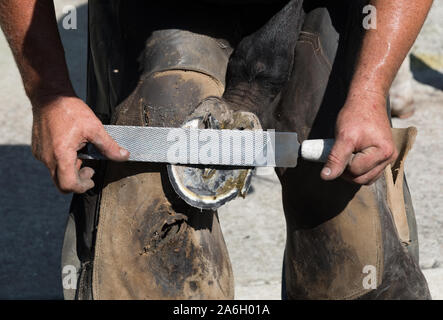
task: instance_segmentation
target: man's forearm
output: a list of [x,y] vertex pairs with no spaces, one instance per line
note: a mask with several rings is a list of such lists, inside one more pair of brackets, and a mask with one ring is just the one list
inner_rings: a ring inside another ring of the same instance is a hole
[[7,0],[0,0],[0,24],[10,45],[21,74],[26,92],[35,107],[49,97],[60,95],[74,95],[67,68],[63,48],[58,31],[53,2],[52,0],[29,0],[25,1]]
[[350,95],[357,94],[366,91],[386,96],[394,78],[401,64],[415,40],[424,22],[428,12],[432,4],[432,0],[399,0],[395,1],[389,0],[372,0],[370,4],[374,5],[377,11],[377,28],[368,30],[364,38],[360,55],[350,90]]
[[336,140],[321,174],[322,178],[326,180],[332,180],[345,173],[344,177],[350,181],[359,184],[370,184],[374,182],[382,175],[385,168],[397,158],[398,152],[395,147],[386,110],[386,97],[392,82],[401,64],[417,36],[423,24],[433,0],[372,0],[371,4],[377,8],[377,28],[366,32],[347,99],[337,118],[335,133]]

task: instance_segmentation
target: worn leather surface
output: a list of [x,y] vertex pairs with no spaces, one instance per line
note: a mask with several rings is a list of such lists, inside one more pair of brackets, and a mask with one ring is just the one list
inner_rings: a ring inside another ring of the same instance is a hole
[[[322,167],[314,164],[301,163],[297,171],[286,172],[280,177],[284,188],[283,196],[287,223],[287,242],[285,256],[285,296],[290,299],[429,299],[430,295],[426,281],[418,265],[418,258],[409,247],[417,244],[415,229],[409,227],[409,221],[415,219],[411,214],[412,206],[406,212],[405,207],[410,205],[410,195],[404,183],[404,164],[408,150],[412,145],[415,135],[415,129],[397,129],[393,130],[400,154],[397,163],[392,168],[387,166],[384,176],[371,186],[358,187],[341,180],[326,183],[317,178]],[[363,284],[366,276],[365,266],[375,266],[377,287],[375,290],[365,288]],[[396,175],[396,184],[391,183]]]
[[[94,260],[93,287],[94,299],[228,299],[233,298],[232,270],[216,212],[198,210],[187,205],[173,192],[168,180],[165,165],[138,163],[130,163],[120,164],[112,163],[108,165],[102,194]],[[199,100],[211,95],[219,95],[222,88],[208,76],[194,72],[178,71],[169,71],[144,77],[133,94],[117,108],[113,123],[123,125],[178,126]]]
[[93,279],[94,299],[233,299],[233,281],[231,268],[216,212],[198,212],[184,205],[175,205],[167,198],[176,196],[167,187],[166,171],[158,166],[139,164],[122,165],[112,164],[108,169],[106,185],[103,191],[96,245]]
[[414,143],[417,132],[416,128],[412,127],[406,129],[393,129],[393,135],[396,146],[399,153],[399,156],[394,164],[390,165],[386,168],[384,173],[387,187],[387,197],[388,205],[392,214],[400,240],[407,246],[411,243],[411,239],[404,198],[404,164],[408,153],[412,147],[413,143]]
[[[283,194],[288,225],[285,263],[287,296],[291,299],[348,299],[357,298],[370,290],[363,288],[364,272],[365,266],[373,266],[377,270],[376,281],[380,283],[383,270],[383,258],[381,228],[378,213],[378,199],[373,187],[362,187],[358,189],[342,181],[326,184],[316,180],[313,175],[320,172],[319,168],[303,166],[303,173],[300,172],[285,176],[282,181],[286,188]],[[294,186],[296,180],[305,182],[305,186]],[[306,183],[308,174],[311,182]]]
[[[226,66],[232,50],[228,42],[222,39],[214,39],[207,36],[181,30],[173,30],[168,30],[154,31],[151,38],[146,44],[146,48],[142,57],[144,73],[144,77],[148,77],[154,73],[174,69],[196,71],[212,77],[215,82],[219,82],[222,87],[226,76]],[[157,44],[162,42],[162,46]]]
[[[137,125],[155,124],[160,126],[164,125],[179,126],[200,98],[209,95],[221,95],[224,78],[216,79],[224,69],[219,67],[227,62],[227,57],[238,42],[246,35],[258,29],[283,6],[286,1],[278,1],[268,5],[244,5],[236,3],[231,5],[212,4],[204,1],[185,2],[176,0],[158,2],[138,0],[130,1],[89,0],[88,4],[89,8],[89,32],[87,98],[87,103],[105,124],[122,120],[122,123]],[[85,194],[74,195],[70,211],[72,215],[65,239],[62,265],[74,263],[79,269],[79,285],[76,292],[66,292],[66,298],[92,299],[92,272],[95,253],[97,223],[100,213],[102,192],[107,166],[107,162],[91,162],[86,165],[93,167],[96,173],[94,177],[95,187]],[[158,66],[143,58],[149,45],[162,38],[150,55],[156,57]],[[170,48],[176,57],[171,57],[158,44],[164,44],[165,40],[173,40],[182,47]],[[178,90],[169,90],[179,88],[185,91],[191,90],[187,98],[194,96],[195,100],[191,101],[181,98]],[[198,64],[199,57],[213,61],[204,68]],[[204,78],[204,87],[190,85],[190,77],[198,82]],[[188,70],[179,76],[167,68],[169,62],[170,69]],[[177,54],[182,54],[183,61],[196,62],[194,66],[189,62],[185,67]],[[218,51],[208,55],[208,47]],[[161,74],[161,82],[153,80]],[[189,52],[183,47],[193,48],[193,52]],[[228,292],[225,297],[231,296],[233,292]],[[135,102],[135,108],[128,107]],[[118,106],[120,112],[115,112]],[[138,95],[133,94],[137,89]],[[145,82],[145,86],[138,85]],[[150,76],[154,71],[158,72]]]
[[[227,259],[220,260],[220,255],[227,255],[215,212],[207,214],[204,219],[177,200],[164,182],[164,173],[161,167],[146,167],[136,164],[125,166],[111,164],[107,169],[101,165],[98,174],[105,172],[104,186],[98,183],[94,191],[73,203],[77,226],[77,247],[85,270],[91,270],[90,257],[95,257],[93,280],[94,298],[232,298],[232,273]],[[285,253],[284,296],[294,299],[425,299],[430,297],[426,282],[418,266],[418,249],[413,208],[406,182],[402,185],[410,244],[401,243],[399,235],[405,236],[405,222],[398,223],[398,212],[392,199],[388,201],[388,185],[384,176],[371,187],[359,187],[340,180],[325,182],[319,179],[321,165],[300,161],[298,168],[277,170],[282,186],[288,238]],[[333,138],[335,119],[344,102],[363,33],[361,27],[361,9],[368,1],[348,1],[336,2],[312,0],[304,2],[305,20],[292,59],[289,81],[272,94],[276,93],[268,104],[243,105],[241,99],[230,99],[235,109],[256,112],[264,127],[282,131],[296,131],[301,138]],[[195,102],[208,94],[220,94],[220,83],[201,73],[206,85],[202,84],[200,74],[194,71],[168,71],[143,77],[147,71],[134,62],[145,47],[145,42],[133,50],[114,50],[133,37],[140,28],[140,18],[129,22],[122,9],[118,18],[109,2],[94,0],[92,5],[101,3],[109,12],[95,10],[97,26],[91,35],[100,39],[91,50],[89,85],[89,101],[103,122],[110,121],[112,113],[115,124],[178,126]],[[267,20],[248,20],[252,14],[227,25],[217,24],[216,30],[197,22],[209,20],[196,9],[196,19],[187,20],[175,10],[168,12],[165,5],[150,22],[159,24],[164,29],[207,30],[207,35],[217,39],[224,39],[233,46]],[[369,290],[362,287],[363,269],[368,264],[377,269],[377,290]],[[112,18],[131,26],[126,34],[105,32],[103,26]],[[243,86],[236,90],[243,97],[265,93],[255,86]],[[93,221],[100,217],[96,243]],[[161,20],[168,14],[175,14],[174,19]],[[185,89],[195,95],[178,94]],[[91,273],[85,272],[83,278],[87,282]],[[117,76],[111,72],[116,67],[120,71]],[[103,52],[113,52],[109,57],[104,58]],[[89,291],[85,290],[84,298],[90,298]],[[81,210],[89,212],[83,219]],[[109,36],[99,37],[102,31]],[[246,12],[239,9],[230,12]]]
[[[283,198],[287,227],[287,241],[285,255],[283,297],[294,299],[430,299],[428,287],[418,265],[415,219],[409,192],[405,184],[401,187],[403,179],[402,167],[408,149],[412,146],[410,136],[395,131],[394,136],[400,152],[398,163],[394,164],[397,185],[385,183],[391,171],[371,186],[357,186],[340,179],[328,183],[320,179],[321,165],[301,161],[297,168],[277,170],[283,189]],[[275,127],[279,130],[295,130],[302,139],[333,138],[335,120],[345,100],[363,33],[358,14],[366,1],[356,1],[346,7],[331,4],[324,7],[306,7],[307,13],[301,35],[297,44],[293,72],[280,102],[275,109]],[[375,290],[365,288],[362,283],[368,274],[363,271],[365,266],[375,266],[377,286]],[[405,236],[409,233],[409,246],[402,244],[399,234]],[[354,18],[343,19],[343,14]]]
[[[416,132],[415,128],[397,129],[393,133],[399,153],[399,157],[394,165],[385,169],[385,176],[377,181],[374,185],[378,199],[379,215],[382,228],[383,250],[384,267],[383,271],[382,282],[377,284],[377,288],[364,295],[359,299],[408,300],[418,300],[431,299],[429,289],[425,278],[419,267],[418,258],[418,244],[415,226],[415,221],[409,191],[405,182],[403,165],[398,166],[399,162],[404,164],[408,150],[412,146]],[[389,179],[397,177],[395,185],[390,184]],[[404,197],[391,197],[396,193]],[[407,232],[409,239],[402,238]],[[408,210],[397,210],[408,206]],[[398,187],[403,184],[403,191]]]

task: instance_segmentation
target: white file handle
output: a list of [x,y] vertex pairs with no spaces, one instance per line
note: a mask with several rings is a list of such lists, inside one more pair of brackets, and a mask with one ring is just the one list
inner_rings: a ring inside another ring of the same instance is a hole
[[326,163],[329,154],[334,144],[335,140],[333,139],[314,139],[312,140],[306,140],[302,143],[301,148],[301,157],[306,160],[315,162],[319,162]]

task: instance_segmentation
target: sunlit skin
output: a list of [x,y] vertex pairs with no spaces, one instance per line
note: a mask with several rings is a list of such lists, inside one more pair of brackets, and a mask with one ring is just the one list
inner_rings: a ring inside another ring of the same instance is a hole
[[82,162],[77,157],[77,151],[88,142],[95,144],[105,156],[114,161],[126,161],[130,154],[125,150],[120,148],[117,144],[106,132],[102,124],[89,107],[80,99],[76,95],[70,82],[63,49],[58,32],[53,2],[48,0],[29,0],[25,1],[7,0],[0,0],[0,23],[10,45],[21,74],[26,92],[31,101],[33,108],[32,152],[35,157],[43,162],[48,168],[55,184],[60,191],[66,193],[73,192],[82,193],[95,186],[92,177],[94,173],[93,169],[87,167],[81,168]]
[[[82,193],[93,187],[93,169],[85,167],[81,169],[81,161],[77,159],[77,151],[88,142],[94,143],[107,158],[116,161],[126,161],[130,154],[109,137],[101,123],[88,106],[76,96],[69,79],[63,49],[58,32],[53,3],[49,0],[0,0],[0,24],[7,38],[22,76],[25,89],[33,107],[33,117],[32,149],[34,156],[47,166],[56,185],[60,191]],[[397,155],[394,147],[385,105],[386,97],[394,76],[416,37],[424,21],[432,2],[431,0],[376,0],[371,3],[377,7],[377,30],[368,31],[364,38],[363,48],[347,100],[338,118],[336,125],[336,142],[322,174],[322,179],[331,180],[342,175],[355,183],[366,184],[374,182],[381,174],[386,165],[393,161]],[[357,154],[349,164],[352,153]]]
[[371,184],[381,176],[386,166],[397,158],[398,154],[394,145],[388,117],[386,110],[386,101],[391,84],[402,62],[406,56],[417,36],[432,4],[432,0],[399,0],[395,1],[383,0],[374,0],[370,3],[377,8],[377,28],[367,31],[363,40],[362,48],[346,102],[338,117],[336,124],[336,142],[321,175],[324,180],[332,180],[342,175],[345,179],[360,184]]

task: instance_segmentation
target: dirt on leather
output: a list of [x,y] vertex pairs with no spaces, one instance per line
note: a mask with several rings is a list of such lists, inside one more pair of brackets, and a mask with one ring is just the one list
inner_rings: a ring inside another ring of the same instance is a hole
[[[62,239],[70,197],[61,195],[55,189],[46,170],[40,163],[33,159],[29,149],[32,123],[31,107],[23,90],[20,77],[9,49],[3,36],[0,32],[0,108],[0,144],[3,149],[0,164],[0,204],[0,244],[3,249],[0,262],[0,298],[61,298],[60,274],[59,265]],[[443,298],[443,188],[443,180],[439,178],[443,175],[443,133],[441,129],[443,121],[443,96],[441,75],[443,71],[443,1],[434,1],[433,7],[412,52],[425,64],[417,63],[415,73],[416,79],[413,86],[416,112],[409,120],[393,120],[396,127],[416,126],[418,130],[417,140],[406,161],[406,173],[417,217],[421,264],[434,298]],[[254,177],[252,193],[247,196],[246,200],[238,199],[220,210],[220,219],[234,269],[237,299],[279,299],[282,259],[286,234],[282,210],[279,183],[271,168],[266,175]],[[70,31],[61,30],[69,67],[76,91],[81,97],[85,98],[86,49],[87,45],[85,0],[55,0],[59,22],[63,15],[63,5],[83,5],[78,12],[78,29]],[[434,79],[434,85],[426,79]],[[26,246],[26,252],[19,249]],[[30,244],[29,236],[34,240]]]

